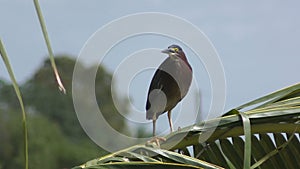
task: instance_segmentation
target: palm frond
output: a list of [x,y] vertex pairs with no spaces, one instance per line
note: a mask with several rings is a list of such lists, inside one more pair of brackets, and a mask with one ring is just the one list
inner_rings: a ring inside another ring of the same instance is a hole
[[[300,154],[300,143],[299,139],[300,125],[299,121],[300,113],[300,83],[295,85],[285,88],[240,106],[228,112],[223,116],[186,127],[167,136],[167,141],[162,143],[160,149],[156,149],[145,146],[134,147],[121,151],[122,153],[114,153],[108,156],[113,159],[123,159],[123,161],[118,161],[118,164],[130,165],[133,162],[144,162],[139,165],[142,165],[146,168],[150,164],[166,164],[165,168],[173,168],[167,165],[171,163],[175,165],[188,165],[207,168],[219,168],[219,166],[226,168],[300,168],[300,163],[297,159]],[[93,165],[89,162],[81,166],[88,167],[103,165],[107,165],[106,157],[94,160]],[[185,152],[185,156],[171,151],[176,151]],[[114,161],[109,159],[109,164],[113,165]],[[193,147],[189,150],[187,147]]]
[[218,166],[211,164],[201,160],[177,153],[175,152],[143,145],[137,145],[127,149],[93,160],[73,169],[82,168],[89,168],[87,169],[94,168],[113,168],[124,167],[129,168],[133,167],[134,168],[138,167],[149,168],[157,167],[162,168],[208,168],[212,169],[219,168],[223,168]]

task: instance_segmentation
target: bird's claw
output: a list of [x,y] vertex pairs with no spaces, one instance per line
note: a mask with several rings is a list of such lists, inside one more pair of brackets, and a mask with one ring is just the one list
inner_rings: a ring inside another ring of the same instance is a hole
[[152,145],[153,145],[153,143],[158,147],[160,147],[160,142],[165,142],[166,140],[166,138],[162,137],[156,137],[156,136],[151,139],[152,140],[147,141],[148,146],[149,144]]

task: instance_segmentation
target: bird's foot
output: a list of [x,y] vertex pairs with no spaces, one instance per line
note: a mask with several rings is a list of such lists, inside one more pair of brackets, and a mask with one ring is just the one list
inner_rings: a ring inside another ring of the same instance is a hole
[[158,147],[160,147],[160,142],[162,142],[166,141],[166,138],[162,137],[160,137],[154,136],[151,140],[147,141],[147,143],[145,144],[149,145],[153,145],[154,144]]

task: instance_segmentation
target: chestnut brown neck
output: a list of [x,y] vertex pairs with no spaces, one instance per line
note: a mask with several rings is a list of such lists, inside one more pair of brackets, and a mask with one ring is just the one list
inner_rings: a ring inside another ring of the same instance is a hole
[[185,53],[181,51],[180,53],[179,51],[179,55],[176,55],[185,62],[192,72],[192,68],[189,63],[186,56],[185,57]]

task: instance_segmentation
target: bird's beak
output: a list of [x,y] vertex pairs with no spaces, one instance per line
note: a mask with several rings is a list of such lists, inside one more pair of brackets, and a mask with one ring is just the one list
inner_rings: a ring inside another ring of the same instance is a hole
[[161,51],[163,53],[164,53],[168,54],[172,52],[171,51],[170,49],[166,49]]

